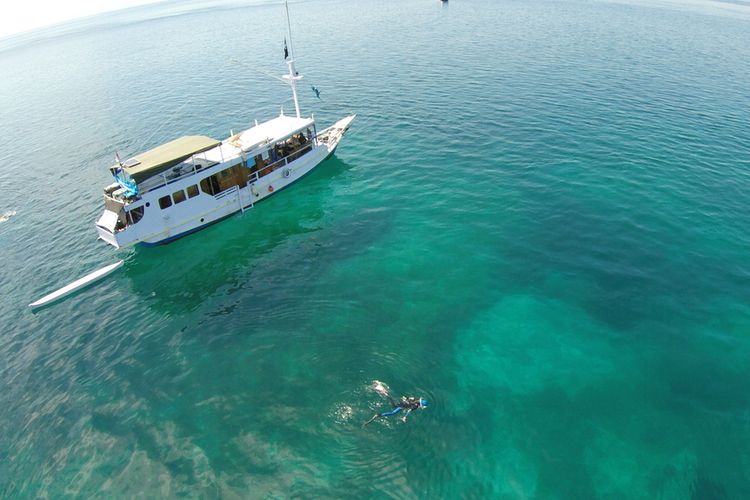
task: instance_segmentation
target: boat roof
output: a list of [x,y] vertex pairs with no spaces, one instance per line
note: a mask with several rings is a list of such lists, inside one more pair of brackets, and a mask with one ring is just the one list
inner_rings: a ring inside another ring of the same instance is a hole
[[162,172],[182,162],[193,155],[215,147],[222,142],[206,136],[184,136],[161,145],[148,151],[138,154],[123,163],[123,170],[137,183]]
[[256,147],[264,142],[274,142],[305,129],[314,123],[313,118],[299,118],[282,115],[257,125],[241,133],[235,142],[245,151]]

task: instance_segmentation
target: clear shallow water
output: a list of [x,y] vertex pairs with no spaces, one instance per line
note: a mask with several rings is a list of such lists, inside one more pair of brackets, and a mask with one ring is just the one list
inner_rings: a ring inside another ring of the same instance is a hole
[[[323,93],[321,102],[304,92],[303,104],[324,125],[352,111],[359,117],[336,156],[304,181],[253,210],[165,247],[125,251],[126,265],[114,278],[51,308],[30,314],[25,304],[115,258],[115,252],[96,240],[93,225],[114,148],[129,154],[189,132],[220,136],[276,114],[288,91],[251,68],[282,72],[283,9],[276,5],[197,4],[142,9],[87,22],[58,36],[0,51],[0,133],[0,214],[16,212],[0,224],[0,312],[3,322],[0,337],[0,492],[7,497],[78,495],[337,496],[564,498],[745,498],[750,496],[750,325],[749,206],[750,12],[740,4],[498,2],[306,2],[292,5],[299,69]],[[400,394],[424,394],[434,405],[404,425],[396,420],[359,427],[383,402],[368,386],[377,378]]]

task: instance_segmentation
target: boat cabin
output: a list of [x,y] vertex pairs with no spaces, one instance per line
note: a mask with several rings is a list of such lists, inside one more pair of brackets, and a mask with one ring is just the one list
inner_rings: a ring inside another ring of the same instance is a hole
[[[316,142],[316,130],[313,118],[297,118],[282,115],[230,137],[224,141],[219,141],[207,136],[187,136],[179,138],[137,155],[110,169],[117,182],[105,188],[105,215],[112,220],[116,215],[116,220],[100,221],[119,231],[140,221],[147,206],[155,205],[164,210],[202,194],[216,196],[235,187],[240,189],[299,158],[312,150]],[[194,183],[180,189],[168,189],[170,184],[195,175],[199,175]],[[154,204],[147,202],[139,203],[147,193],[161,194]]]

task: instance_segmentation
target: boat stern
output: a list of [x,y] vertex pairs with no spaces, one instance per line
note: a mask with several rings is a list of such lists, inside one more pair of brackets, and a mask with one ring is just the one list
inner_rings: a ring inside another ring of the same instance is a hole
[[109,244],[117,248],[121,247],[118,243],[116,235],[118,220],[118,214],[109,210],[104,210],[101,216],[96,220],[95,224],[99,238]]
[[100,217],[96,220],[95,224],[99,239],[100,239],[116,248],[120,248],[130,246],[137,242],[137,238],[129,226],[123,227],[118,223],[119,218],[118,214],[109,210],[105,209]]

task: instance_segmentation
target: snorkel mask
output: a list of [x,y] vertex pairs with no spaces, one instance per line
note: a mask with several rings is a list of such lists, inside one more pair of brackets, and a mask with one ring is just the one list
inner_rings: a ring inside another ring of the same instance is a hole
[[427,407],[429,405],[429,401],[423,398],[420,398],[419,401],[420,407],[423,408]]

